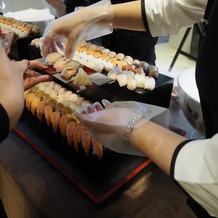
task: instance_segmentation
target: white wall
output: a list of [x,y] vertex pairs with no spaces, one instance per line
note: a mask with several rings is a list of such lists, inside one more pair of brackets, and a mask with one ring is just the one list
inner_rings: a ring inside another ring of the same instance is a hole
[[11,11],[13,12],[16,11],[23,10],[31,8],[36,9],[41,9],[45,8],[45,7],[41,0],[0,0],[0,11],[4,13]]
[[[184,35],[187,28],[184,28],[180,30],[179,34],[175,35],[170,35],[169,44],[169,46],[175,48],[176,50],[179,46]],[[182,50],[186,52],[190,52],[191,42],[192,38],[192,34],[193,32],[191,28],[191,31],[190,31],[185,43],[182,49]]]

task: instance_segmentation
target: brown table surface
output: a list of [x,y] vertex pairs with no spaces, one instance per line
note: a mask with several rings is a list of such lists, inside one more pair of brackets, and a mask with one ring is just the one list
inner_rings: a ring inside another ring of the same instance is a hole
[[[179,187],[175,184],[173,180],[164,173],[158,167],[154,167],[148,172],[144,170],[131,180],[117,192],[110,197],[107,201],[100,205],[97,205],[90,200],[64,177],[50,164],[15,133],[11,132],[9,136],[0,146],[0,195],[5,208],[8,214],[8,218],[42,218],[46,217],[51,218],[68,218],[72,217],[81,218],[92,217],[99,218],[108,217],[131,218],[129,217],[140,218],[144,217],[155,218],[169,218],[173,217],[180,218],[190,218],[195,217],[192,211],[186,204],[186,196]],[[181,113],[177,107],[173,107],[174,112]],[[174,124],[177,122],[174,120]]]

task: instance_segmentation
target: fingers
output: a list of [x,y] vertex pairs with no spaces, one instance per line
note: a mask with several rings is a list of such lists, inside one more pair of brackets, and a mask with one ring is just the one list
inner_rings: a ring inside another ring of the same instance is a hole
[[103,98],[102,103],[105,108],[109,106],[111,103],[111,102],[105,99],[104,100]]
[[94,102],[93,104],[91,103],[84,103],[81,108],[80,111],[81,113],[85,114],[89,114],[95,112],[104,110],[104,108],[108,106],[110,104],[111,104],[108,100],[104,99],[102,100],[102,104],[99,102]]
[[52,34],[48,33],[46,34],[42,37],[42,39],[40,47],[42,57],[46,57],[48,54],[52,52],[52,51],[51,47],[52,49],[51,43],[52,45],[53,39]]
[[18,61],[14,62],[16,61],[11,61],[12,66],[11,64],[12,67],[13,65],[16,69],[20,69],[19,70],[22,74],[28,69],[29,61],[27,60],[21,60],[23,61]]
[[35,69],[33,68],[41,69],[45,69],[49,67],[45,65],[44,64],[37,60],[32,60],[30,61],[29,62],[29,69]]
[[69,59],[71,59],[73,56],[75,52],[77,44],[76,44],[75,40],[76,36],[74,31],[72,31],[70,35],[69,34],[65,50],[65,57]]
[[74,114],[81,123],[83,125],[87,128],[90,129],[92,129],[94,125],[96,119],[93,115],[92,117],[92,114],[91,114],[75,113]]
[[28,77],[25,79],[24,80],[24,90],[27,90],[38,84],[38,83],[47,81],[51,80],[51,77],[48,75],[39,75],[41,76],[31,75],[30,74],[28,75],[33,77]]
[[93,105],[93,106],[95,110],[96,111],[100,111],[104,109],[104,108],[99,102],[95,102]]

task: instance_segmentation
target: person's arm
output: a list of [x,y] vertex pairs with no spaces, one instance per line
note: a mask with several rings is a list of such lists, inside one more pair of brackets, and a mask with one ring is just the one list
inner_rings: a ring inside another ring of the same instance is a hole
[[[45,69],[46,67],[41,63],[37,61],[30,61],[25,60],[19,61],[11,61],[6,55],[4,49],[0,47],[0,66],[1,64],[0,73],[0,96],[1,112],[2,110],[1,116],[4,116],[0,120],[1,124],[0,125],[1,129],[5,127],[4,132],[8,132],[8,130],[14,127],[20,116],[23,110],[24,104],[24,90],[25,90],[39,83],[40,82],[49,80],[51,76],[45,75],[36,75],[31,73],[30,69],[35,68]],[[4,125],[4,123],[8,123],[7,120],[9,120],[9,125]],[[2,124],[3,120],[5,122]],[[3,134],[6,135],[8,134]]]
[[126,29],[132,30],[143,31],[145,30],[145,28],[142,17],[141,8],[141,1],[133,1],[131,2],[119,4],[116,4],[112,6],[113,8],[114,17],[113,24],[113,28]]
[[132,144],[133,144],[140,150],[150,158],[151,158],[154,163],[156,164],[164,171],[169,175],[170,175],[170,171],[172,158],[175,151],[175,150],[179,144],[187,140],[187,138],[186,138],[174,133],[171,131],[159,125],[149,121],[143,125],[137,128],[133,129],[133,130],[130,136],[130,140]]
[[218,134],[211,139],[199,140],[189,140],[170,131],[152,122],[148,122],[140,127],[133,130],[130,136],[131,141],[136,147],[142,151],[158,166],[169,175],[176,180],[183,189],[211,215],[217,217],[218,215],[217,209],[218,201],[218,170],[217,158],[218,148],[217,144],[218,140]]
[[211,139],[190,140],[171,131],[163,127],[165,123],[163,119],[167,119],[166,109],[155,106],[133,101],[107,103],[101,101],[105,108],[99,107],[99,103],[84,105],[82,113],[76,114],[81,123],[88,128],[91,134],[97,139],[107,148],[119,153],[136,155],[147,156],[159,167],[178,182],[182,188],[204,208],[212,215],[218,216],[217,208],[218,202],[218,167],[217,158],[218,148],[217,144],[218,140],[218,134]]
[[61,0],[42,0],[42,1],[47,7],[48,8],[49,8],[50,13],[56,17],[60,17],[66,14],[66,7],[63,1]]
[[131,141],[136,147],[142,151],[158,166],[169,175],[177,181],[182,188],[212,216],[218,216],[217,208],[218,202],[218,183],[217,158],[218,148],[217,144],[218,140],[218,134],[211,139],[199,140],[189,140],[170,131],[152,122],[148,122],[143,125],[133,130],[130,136]]
[[182,27],[189,26],[199,21],[204,15],[205,7],[206,9],[207,0],[182,0],[142,0],[138,1],[129,2],[124,4],[119,4],[113,5],[114,17],[113,28],[127,29],[134,30],[146,30],[150,32],[152,36],[156,36],[172,34],[177,34]]
[[27,69],[28,65],[28,61],[24,60],[25,61],[15,62],[11,62],[5,54],[3,49],[1,47],[0,52],[0,63],[1,67],[0,72],[0,102],[3,107],[7,113],[10,121],[10,130],[15,125],[19,118],[22,112],[24,104],[24,96],[23,91],[24,93],[23,80],[23,72]]
[[110,0],[102,0],[100,2],[84,8],[78,11],[71,13],[60,18],[51,23],[45,30],[42,38],[41,53],[44,58],[49,53],[57,49],[56,45],[67,41],[66,45],[65,54],[66,58],[71,58],[75,51],[77,45],[84,40],[88,40],[102,36],[111,33],[112,28],[127,29],[131,30],[148,31],[153,36],[170,34],[178,32],[180,28],[187,26],[199,21],[203,16],[207,1],[207,0],[149,0],[141,0],[121,4],[111,5]]

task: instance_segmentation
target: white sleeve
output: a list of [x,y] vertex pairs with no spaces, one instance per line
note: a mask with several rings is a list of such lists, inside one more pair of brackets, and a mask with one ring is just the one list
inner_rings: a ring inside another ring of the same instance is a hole
[[175,151],[171,166],[171,174],[174,178],[188,194],[204,208],[207,210],[210,215],[214,216],[218,216],[218,162],[217,158],[218,152],[218,133],[213,138],[209,139],[192,141],[185,144],[179,146],[177,150]]
[[190,26],[199,21],[203,18],[204,14],[206,8],[207,0],[144,0],[145,13],[148,27],[146,29],[148,28],[152,36],[157,36],[173,34],[177,34],[181,28],[185,27]]

